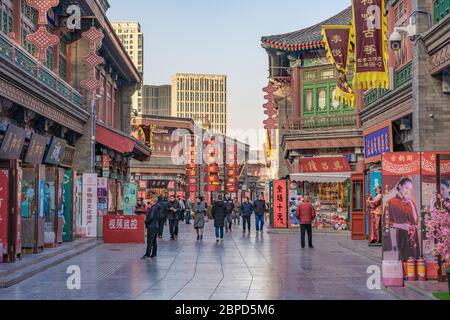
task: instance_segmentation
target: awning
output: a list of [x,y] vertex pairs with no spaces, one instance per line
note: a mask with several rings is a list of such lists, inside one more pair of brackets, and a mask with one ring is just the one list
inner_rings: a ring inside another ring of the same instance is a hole
[[96,142],[101,144],[117,152],[124,154],[133,154],[133,158],[134,158],[140,161],[144,161],[149,159],[151,152],[149,148],[141,143],[133,137],[125,134],[116,130],[107,127],[101,124],[96,124]]
[[352,171],[347,173],[315,173],[313,174],[309,173],[305,173],[291,174],[289,178],[293,181],[305,182],[316,183],[342,183],[346,181],[351,178]]

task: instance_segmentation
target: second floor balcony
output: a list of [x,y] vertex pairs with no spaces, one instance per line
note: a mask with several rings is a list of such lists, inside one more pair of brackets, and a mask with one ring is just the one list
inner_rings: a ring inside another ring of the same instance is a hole
[[354,113],[350,114],[329,115],[325,116],[315,116],[299,118],[289,118],[284,120],[280,125],[281,129],[288,130],[303,130],[307,131],[312,130],[328,130],[337,129],[356,128],[358,116]]
[[23,48],[19,46],[12,40],[4,34],[0,32],[0,59],[2,63],[6,63],[18,69],[33,81],[37,82],[37,83],[71,104],[83,109],[83,96],[69,84],[37,60]]

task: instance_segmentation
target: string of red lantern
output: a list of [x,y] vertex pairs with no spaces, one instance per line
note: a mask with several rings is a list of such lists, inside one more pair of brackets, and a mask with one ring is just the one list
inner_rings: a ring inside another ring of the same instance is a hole
[[35,54],[36,59],[42,62],[46,62],[47,58],[47,50],[51,47],[56,45],[60,42],[59,37],[50,33],[45,26],[48,24],[47,13],[51,8],[59,5],[59,0],[27,0],[27,4],[31,7],[35,8],[39,12],[38,25],[38,29],[36,32],[29,34],[26,38],[27,42],[35,46],[36,49]]

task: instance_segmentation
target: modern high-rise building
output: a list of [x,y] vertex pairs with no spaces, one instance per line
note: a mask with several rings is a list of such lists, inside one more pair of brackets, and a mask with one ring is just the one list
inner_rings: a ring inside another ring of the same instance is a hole
[[142,96],[143,100],[142,115],[147,116],[171,116],[171,85],[154,86],[156,85],[143,85],[143,91]]
[[[130,21],[128,22],[112,22],[112,25],[115,31],[127,52],[140,73],[143,75],[144,71],[144,37],[142,32],[140,22],[135,22]],[[139,88],[133,96],[133,108],[137,110],[139,114],[142,114],[143,101],[142,96],[142,88]]]
[[205,122],[209,122],[211,130],[216,133],[226,134],[227,128],[227,76],[223,75],[193,74],[176,74],[172,79],[172,98],[171,115],[177,117],[190,118],[197,122],[202,120]]

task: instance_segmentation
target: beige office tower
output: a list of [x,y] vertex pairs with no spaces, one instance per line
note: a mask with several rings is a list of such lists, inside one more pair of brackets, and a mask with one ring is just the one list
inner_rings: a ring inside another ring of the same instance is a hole
[[227,128],[227,76],[223,75],[191,74],[176,74],[172,79],[172,100],[171,115],[177,117],[181,117],[194,119],[197,123],[202,120],[205,123],[210,123],[210,128],[213,132],[218,133],[226,134]]
[[[139,72],[143,75],[144,69],[144,39],[140,23],[138,22],[133,22],[112,22],[112,25],[115,31],[126,50]],[[141,86],[132,97],[132,105],[133,109],[137,110],[139,114],[142,114],[143,107],[142,88]]]

